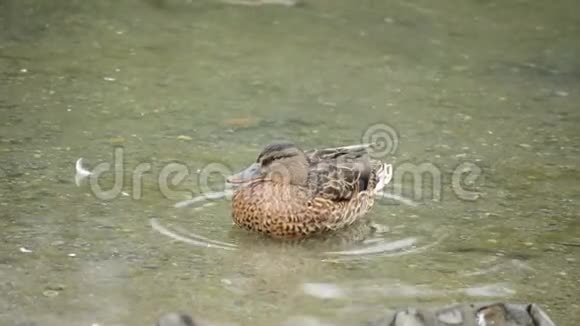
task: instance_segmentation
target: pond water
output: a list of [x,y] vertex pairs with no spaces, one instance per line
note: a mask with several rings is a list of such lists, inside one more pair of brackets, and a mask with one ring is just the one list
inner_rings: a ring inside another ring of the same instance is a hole
[[[43,325],[150,325],[164,312],[181,310],[217,325],[253,325],[306,324],[356,325],[380,315],[386,307],[444,305],[457,302],[493,301],[536,302],[560,325],[575,325],[580,315],[580,165],[580,55],[578,3],[574,0],[549,2],[481,0],[403,1],[306,0],[298,6],[271,5],[251,6],[214,1],[170,0],[77,1],[0,0],[0,323],[8,325],[35,321]],[[209,191],[223,192],[223,179],[210,171],[235,171],[253,161],[263,146],[274,140],[291,140],[305,149],[360,144],[376,126],[390,132],[392,145],[384,159],[399,170],[426,174],[397,174],[368,217],[386,229],[374,234],[364,225],[356,225],[335,235],[294,243],[271,240],[239,230],[232,223],[228,199],[207,199],[182,208],[174,204]],[[123,182],[107,199],[94,182],[75,183],[75,161],[82,157],[87,170],[117,160],[119,175],[104,173],[98,181],[103,190]],[[183,181],[159,186],[168,166],[188,167]],[[143,178],[134,175],[142,167]]]

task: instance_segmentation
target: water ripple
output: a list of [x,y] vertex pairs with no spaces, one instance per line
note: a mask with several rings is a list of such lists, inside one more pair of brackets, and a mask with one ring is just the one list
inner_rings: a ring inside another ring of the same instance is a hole
[[168,229],[159,223],[159,221],[155,218],[151,218],[150,223],[151,227],[158,232],[171,238],[175,240],[187,243],[192,245],[209,248],[216,248],[226,250],[237,250],[234,245],[229,245],[227,246],[216,243],[209,239],[190,233],[191,238],[180,235]]

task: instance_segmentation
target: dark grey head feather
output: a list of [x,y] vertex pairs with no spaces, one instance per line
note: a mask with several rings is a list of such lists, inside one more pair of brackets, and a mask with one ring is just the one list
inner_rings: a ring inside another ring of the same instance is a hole
[[274,143],[266,146],[259,155],[256,162],[261,164],[262,166],[266,166],[270,164],[274,161],[280,159],[294,157],[303,154],[301,150],[297,148],[293,143]]

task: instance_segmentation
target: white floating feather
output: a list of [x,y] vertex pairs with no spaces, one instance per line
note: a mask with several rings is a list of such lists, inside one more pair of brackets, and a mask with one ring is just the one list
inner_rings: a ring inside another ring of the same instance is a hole
[[76,162],[75,167],[76,172],[75,175],[75,184],[80,187],[81,182],[86,178],[91,175],[92,175],[92,172],[83,168],[82,163],[83,158],[79,158]]

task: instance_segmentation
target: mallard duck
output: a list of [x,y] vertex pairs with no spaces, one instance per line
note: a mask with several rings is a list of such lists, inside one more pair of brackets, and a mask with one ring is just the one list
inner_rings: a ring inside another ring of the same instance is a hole
[[302,238],[319,233],[336,230],[348,226],[367,213],[374,203],[374,195],[382,189],[392,176],[392,166],[370,159],[368,149],[371,145],[361,145],[305,151],[290,143],[275,143],[266,146],[258,156],[256,162],[237,174],[230,176],[227,181],[238,186],[233,197],[233,220],[239,227],[277,238]]

